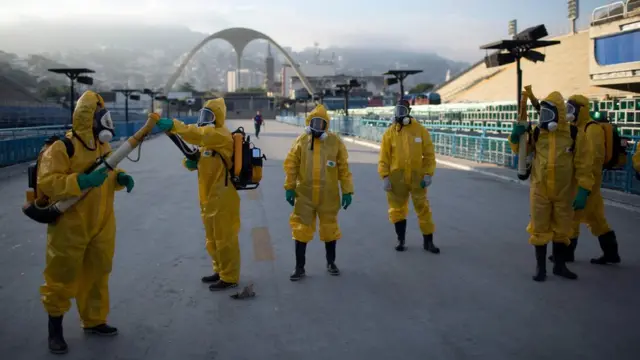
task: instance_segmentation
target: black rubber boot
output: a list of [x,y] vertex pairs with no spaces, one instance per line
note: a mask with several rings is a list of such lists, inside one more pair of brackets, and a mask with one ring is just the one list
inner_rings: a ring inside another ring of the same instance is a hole
[[618,251],[618,245],[615,233],[613,230],[598,237],[599,243],[604,255],[600,257],[591,259],[591,263],[594,264],[604,265],[609,264],[617,264],[621,262],[621,260]]
[[341,275],[338,268],[335,264],[336,252],[336,246],[337,242],[335,241],[325,242],[326,257],[327,263],[327,270],[330,275],[335,276]]
[[94,327],[86,328],[83,329],[86,334],[93,334],[103,336],[114,336],[118,334],[118,329],[115,327],[110,326],[106,324],[101,324]]
[[68,347],[66,341],[64,340],[62,323],[63,321],[63,316],[55,317],[49,316],[48,321],[48,342],[49,352],[56,354],[64,354],[68,352]]
[[575,280],[579,277],[567,268],[565,262],[565,257],[568,250],[568,245],[561,243],[553,242],[553,255],[554,259],[553,274],[568,279]]
[[295,243],[295,248],[296,266],[293,272],[290,276],[290,281],[296,281],[300,280],[306,276],[305,269],[304,269],[306,261],[306,248],[307,244],[296,240]]
[[[570,244],[567,250],[566,259],[565,257],[565,262],[570,263],[574,262],[575,260],[575,251],[577,247],[578,242],[578,238],[575,238],[570,240]],[[549,256],[549,261],[553,262],[553,255]]]
[[395,246],[396,251],[406,251],[405,240],[407,221],[406,219],[405,219],[398,222],[394,223],[395,231],[397,235],[397,242],[398,240],[396,247]]
[[215,273],[213,275],[207,276],[202,277],[201,280],[204,283],[214,283],[220,280],[220,278],[219,274]]
[[234,283],[226,282],[221,279],[216,282],[210,285],[209,288],[210,291],[219,291],[237,287],[238,283]]
[[546,261],[547,245],[538,245],[534,246],[535,250],[536,266],[536,274],[532,277],[534,281],[538,282],[542,282],[546,280]]
[[440,253],[440,249],[434,245],[433,240],[433,234],[429,234],[427,235],[423,235],[423,246],[425,250],[434,254],[438,254]]

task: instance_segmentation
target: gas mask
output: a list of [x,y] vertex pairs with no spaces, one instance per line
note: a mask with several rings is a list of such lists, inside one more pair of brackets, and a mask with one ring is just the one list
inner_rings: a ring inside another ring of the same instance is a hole
[[558,111],[556,107],[552,104],[548,102],[543,101],[541,103],[539,124],[540,128],[553,132],[558,128]]
[[327,122],[325,119],[318,117],[311,119],[309,126],[305,129],[307,133],[312,135],[313,137],[318,139],[323,140],[328,136],[326,132],[327,128]]
[[215,125],[215,121],[216,119],[215,115],[210,109],[206,108],[201,108],[197,124],[200,127],[210,125]]
[[581,105],[578,104],[573,101],[570,100],[566,102],[567,116],[567,121],[571,123],[573,123],[577,121],[579,117],[579,114]]
[[406,106],[400,104],[395,107],[395,111],[394,116],[395,121],[403,125],[407,125],[410,123],[411,119],[409,116],[410,110],[410,108]]
[[94,136],[102,143],[108,143],[112,140],[115,135],[114,125],[110,115],[110,112],[104,108],[99,108],[97,112],[94,115],[94,121],[93,128]]

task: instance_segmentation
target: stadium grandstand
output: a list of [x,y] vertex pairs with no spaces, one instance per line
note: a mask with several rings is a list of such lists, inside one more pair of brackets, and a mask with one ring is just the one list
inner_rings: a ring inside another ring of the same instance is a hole
[[5,76],[0,75],[0,129],[65,124],[69,118],[69,111],[61,106],[45,102],[20,85]]

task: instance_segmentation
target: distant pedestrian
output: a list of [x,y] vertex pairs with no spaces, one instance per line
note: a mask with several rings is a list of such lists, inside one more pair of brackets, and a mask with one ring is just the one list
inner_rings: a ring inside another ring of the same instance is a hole
[[254,120],[255,134],[256,138],[259,138],[259,135],[261,127],[262,126],[264,125],[264,122],[260,111],[256,111],[256,117],[255,115]]

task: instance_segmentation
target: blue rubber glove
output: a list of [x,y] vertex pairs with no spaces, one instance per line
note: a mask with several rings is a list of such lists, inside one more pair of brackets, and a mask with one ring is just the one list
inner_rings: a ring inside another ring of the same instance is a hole
[[342,206],[345,211],[348,207],[349,207],[352,202],[352,194],[348,193],[350,194],[343,194],[342,197]]
[[88,174],[79,174],[77,178],[77,182],[80,190],[84,190],[93,187],[98,187],[102,185],[108,176],[108,168],[104,167],[94,171]]
[[515,126],[514,124],[511,134],[510,139],[513,144],[518,144],[520,139],[520,136],[526,132],[526,127],[523,125],[516,124]]
[[586,206],[586,204],[590,191],[587,190],[579,186],[577,194],[574,200],[573,205],[574,210],[583,210]]
[[173,126],[173,120],[171,119],[165,118],[161,118],[156,124],[157,127],[164,132],[167,132],[172,130]]
[[286,190],[285,197],[286,197],[286,201],[292,206],[294,206],[295,202],[295,196],[296,198],[295,190]]
[[185,162],[185,166],[190,170],[197,170],[198,166],[198,161],[196,160],[192,160],[186,159]]
[[432,182],[432,177],[429,175],[425,175],[423,179],[420,183],[421,188],[426,188],[430,186]]
[[126,186],[127,192],[128,193],[130,193],[134,187],[135,183],[132,177],[129,175],[125,173],[119,173],[117,177],[117,180],[118,184],[122,186]]

